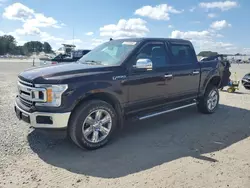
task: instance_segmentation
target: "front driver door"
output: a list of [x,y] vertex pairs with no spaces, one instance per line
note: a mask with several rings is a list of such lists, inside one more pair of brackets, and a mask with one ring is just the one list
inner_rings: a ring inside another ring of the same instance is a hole
[[129,100],[128,111],[134,111],[141,110],[146,108],[155,106],[163,103],[166,99],[166,82],[168,82],[168,77],[167,79],[165,75],[167,68],[168,58],[166,52],[166,48],[163,42],[151,42],[145,44],[139,51],[138,55],[133,59],[133,66],[138,59],[151,59],[153,66],[152,70],[139,71],[133,68],[131,70],[128,78],[129,94]]

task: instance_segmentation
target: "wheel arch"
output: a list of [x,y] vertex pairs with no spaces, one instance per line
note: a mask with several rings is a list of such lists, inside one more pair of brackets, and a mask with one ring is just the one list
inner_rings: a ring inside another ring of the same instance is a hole
[[221,77],[219,76],[214,76],[211,78],[210,79],[207,84],[207,85],[210,84],[211,84],[219,88],[221,83]]
[[110,92],[100,91],[102,92],[90,93],[89,93],[79,99],[73,109],[70,116],[69,121],[69,123],[74,113],[77,109],[78,108],[84,103],[91,100],[101,100],[106,102],[110,104],[115,110],[117,114],[118,118],[118,124],[121,128],[123,126],[124,114],[123,108],[121,103],[117,97],[113,94],[109,93]]
[[215,75],[213,76],[207,80],[207,83],[206,81],[204,88],[203,86],[203,90],[202,94],[204,94],[207,88],[210,84],[216,86],[219,90],[221,83],[221,77],[219,75]]

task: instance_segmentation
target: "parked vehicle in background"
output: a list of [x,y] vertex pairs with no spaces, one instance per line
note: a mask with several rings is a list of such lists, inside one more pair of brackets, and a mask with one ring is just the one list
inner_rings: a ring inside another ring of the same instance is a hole
[[78,61],[83,56],[89,52],[91,51],[89,50],[85,49],[87,50],[75,50],[70,52],[72,53],[68,54],[60,54],[55,57],[51,59],[46,59],[48,58],[44,59],[40,58],[40,64],[41,66],[48,65],[52,65],[64,63],[70,63]]
[[74,51],[76,46],[71,44],[61,44],[64,46],[55,51],[56,55],[65,54],[69,54],[73,51]]
[[82,148],[95,149],[102,147],[113,137],[116,129],[123,126],[124,120],[128,118],[134,118],[138,120],[143,120],[163,114],[196,105],[199,111],[206,114],[210,114],[215,112],[218,106],[219,100],[219,94],[218,89],[228,84],[230,74],[224,72],[230,72],[221,61],[217,60],[198,62],[192,43],[186,40],[176,39],[138,38],[136,39],[129,39],[113,40],[101,44],[84,56],[76,63],[36,68],[22,72],[18,77],[18,94],[15,101],[15,111],[18,118],[29,123],[35,128],[45,128],[49,129],[54,128],[62,128],[66,129],[69,136],[75,144]]
[[243,86],[244,86],[245,89],[250,90],[250,73],[247,74],[243,77],[241,81]]

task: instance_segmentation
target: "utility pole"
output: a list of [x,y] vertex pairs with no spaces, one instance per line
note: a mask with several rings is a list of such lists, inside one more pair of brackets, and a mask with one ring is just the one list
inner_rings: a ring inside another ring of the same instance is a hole
[[73,28],[73,46],[74,44],[74,26]]
[[33,45],[33,68],[35,65],[35,49],[36,49]]

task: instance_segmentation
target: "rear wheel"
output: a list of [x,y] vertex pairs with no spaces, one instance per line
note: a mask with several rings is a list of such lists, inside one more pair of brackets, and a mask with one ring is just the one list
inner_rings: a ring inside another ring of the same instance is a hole
[[198,105],[197,106],[199,111],[203,113],[208,114],[214,113],[218,106],[219,100],[219,92],[217,87],[213,85],[209,84],[207,88],[203,97],[198,101]]
[[79,106],[75,111],[71,119],[69,127],[69,135],[73,142],[79,146],[79,147],[94,150],[92,149],[97,149],[107,144],[113,135],[115,129],[117,124],[117,116],[115,111],[113,107],[109,104],[104,101],[98,100],[92,100],[94,101],[89,101]]

